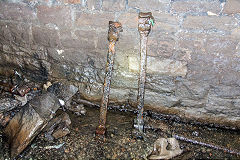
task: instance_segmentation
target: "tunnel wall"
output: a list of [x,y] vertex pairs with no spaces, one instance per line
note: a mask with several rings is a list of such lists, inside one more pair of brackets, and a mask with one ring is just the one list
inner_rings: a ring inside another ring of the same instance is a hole
[[0,6],[0,75],[9,76],[15,69],[30,79],[36,81],[52,81],[61,79],[70,81],[79,87],[82,98],[99,103],[102,93],[102,85],[105,73],[106,57],[108,49],[107,33],[108,27],[108,21],[113,20],[121,22],[124,28],[116,45],[116,52],[110,99],[111,103],[118,104],[128,103],[135,107],[137,91],[139,60],[139,34],[137,28],[137,19],[139,11],[151,11],[155,19],[155,24],[148,40],[148,54],[147,77],[145,97],[145,108],[166,114],[176,114],[181,118],[202,122],[211,123],[240,128],[240,1],[236,0],[18,0],[2,0]]

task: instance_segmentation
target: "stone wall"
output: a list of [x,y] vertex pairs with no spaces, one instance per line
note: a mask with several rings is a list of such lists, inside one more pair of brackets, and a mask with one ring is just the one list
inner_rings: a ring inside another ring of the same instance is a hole
[[79,86],[82,98],[96,102],[101,99],[108,43],[107,39],[108,21],[113,20],[121,22],[124,30],[116,47],[116,53],[110,100],[114,103],[128,103],[135,106],[137,90],[139,61],[139,34],[137,28],[137,16],[140,11],[152,11],[156,23],[149,37],[148,46],[148,57],[145,108],[167,114],[176,114],[182,118],[210,123],[215,123],[240,129],[240,0],[234,0],[18,0],[2,0],[0,6],[0,74],[8,77],[13,69],[21,72],[32,80],[41,81],[61,79],[66,79]]

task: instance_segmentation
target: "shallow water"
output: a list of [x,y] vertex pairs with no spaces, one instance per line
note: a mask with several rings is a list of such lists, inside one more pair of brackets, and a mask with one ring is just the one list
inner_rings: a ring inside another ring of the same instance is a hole
[[[109,110],[107,117],[107,134],[105,138],[101,137],[96,137],[95,130],[98,124],[99,116],[99,108],[85,106],[87,111],[86,115],[82,115],[78,116],[69,111],[67,111],[72,121],[71,127],[70,129],[71,133],[65,137],[52,141],[46,140],[44,137],[44,133],[40,134],[25,150],[18,159],[146,159],[151,152],[153,148],[154,141],[161,137],[171,137],[171,135],[177,135],[186,137],[190,139],[219,146],[238,151],[240,151],[240,132],[221,129],[211,128],[203,126],[197,126],[179,123],[146,118],[146,124],[151,127],[160,129],[147,129],[144,140],[138,140],[134,138],[132,124],[133,126],[133,119],[137,116],[132,112],[121,112],[118,110]],[[183,150],[183,153],[173,159],[225,159],[223,158],[232,159],[240,159],[240,157],[235,154],[230,154],[225,152],[202,146],[189,143],[179,140],[180,146]],[[59,114],[64,111],[59,110],[57,114]],[[6,152],[5,154],[4,158],[7,158]]]

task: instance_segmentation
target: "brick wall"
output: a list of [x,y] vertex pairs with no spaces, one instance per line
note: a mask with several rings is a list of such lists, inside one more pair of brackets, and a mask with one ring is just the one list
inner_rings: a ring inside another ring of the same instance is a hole
[[8,70],[17,69],[31,79],[41,81],[60,79],[66,79],[79,86],[82,97],[88,100],[99,102],[102,90],[108,43],[107,39],[108,21],[113,20],[121,22],[124,30],[116,47],[116,53],[110,100],[114,103],[129,103],[134,106],[136,102],[139,59],[139,34],[137,28],[137,16],[140,11],[151,11],[155,17],[156,23],[149,37],[148,46],[148,59],[145,104],[146,108],[166,114],[177,114],[181,117],[205,122],[216,123],[240,128],[240,35],[240,1],[236,0],[26,0],[16,1],[12,0],[0,1],[0,74],[5,75]]

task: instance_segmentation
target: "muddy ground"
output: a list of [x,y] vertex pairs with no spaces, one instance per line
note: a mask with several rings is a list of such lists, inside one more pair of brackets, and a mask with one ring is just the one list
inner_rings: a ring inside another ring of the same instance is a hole
[[[107,120],[107,134],[105,138],[101,137],[96,137],[95,130],[98,123],[99,113],[99,108],[90,106],[85,106],[87,111],[85,115],[76,115],[70,111],[66,111],[69,115],[72,122],[70,129],[71,133],[63,138],[51,141],[46,138],[42,132],[24,151],[17,159],[22,160],[29,159],[27,160],[44,159],[64,159],[68,160],[83,159],[147,159],[153,149],[154,142],[160,137],[170,137],[176,135],[182,136],[192,140],[194,140],[237,151],[240,152],[240,132],[231,130],[212,128],[205,126],[198,126],[171,121],[161,120],[161,116],[159,119],[154,119],[146,117],[146,123],[149,128],[156,128],[154,129],[146,129],[144,140],[136,139],[133,128],[133,120],[136,116],[135,112],[123,110],[113,109],[108,111]],[[240,155],[233,154],[200,145],[192,144],[188,142],[179,141],[181,149],[183,149],[183,153],[173,159],[240,159]],[[1,159],[9,159],[8,148],[4,137],[1,130],[0,139]],[[58,110],[57,114],[61,114],[64,110]]]

